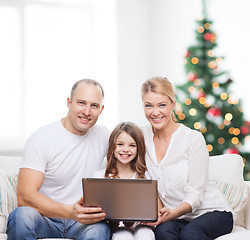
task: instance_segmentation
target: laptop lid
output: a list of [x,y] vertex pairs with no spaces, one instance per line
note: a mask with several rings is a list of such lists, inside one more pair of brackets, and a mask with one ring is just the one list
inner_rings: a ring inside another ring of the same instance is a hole
[[106,214],[106,220],[117,221],[136,221],[147,222],[156,221],[158,216],[157,184],[157,180],[139,179],[130,179],[88,178],[83,178],[82,180],[84,200],[84,206],[97,206],[101,207]]

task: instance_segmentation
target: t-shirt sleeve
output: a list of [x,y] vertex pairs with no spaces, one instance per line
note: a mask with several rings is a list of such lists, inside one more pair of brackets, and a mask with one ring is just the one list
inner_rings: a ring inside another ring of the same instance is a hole
[[23,157],[22,159],[21,168],[28,168],[32,169],[45,173],[46,165],[49,157],[48,156],[49,153],[48,152],[46,149],[46,147],[41,139],[37,134],[33,134],[27,141],[23,152]]

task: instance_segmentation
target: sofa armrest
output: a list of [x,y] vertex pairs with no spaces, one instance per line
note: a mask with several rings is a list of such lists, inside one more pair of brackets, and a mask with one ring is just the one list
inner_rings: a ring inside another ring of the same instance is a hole
[[[246,229],[250,230],[250,196],[249,197],[246,204]],[[250,181],[245,181],[249,188],[249,195],[250,195],[250,185]]]

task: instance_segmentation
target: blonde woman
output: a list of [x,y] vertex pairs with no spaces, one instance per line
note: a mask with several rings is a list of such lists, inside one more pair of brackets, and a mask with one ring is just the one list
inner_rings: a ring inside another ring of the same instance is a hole
[[179,240],[210,240],[231,232],[233,227],[233,217],[232,210],[223,196],[212,183],[208,182],[208,166],[209,156],[205,141],[201,133],[191,129],[181,124],[177,123],[173,112],[176,104],[175,95],[172,85],[167,78],[159,77],[147,80],[142,86],[141,92],[145,115],[150,124],[143,129],[147,152],[146,155],[146,163],[148,171],[151,177],[158,180],[158,193],[161,204],[158,221],[151,224],[156,226],[155,233],[156,239]]

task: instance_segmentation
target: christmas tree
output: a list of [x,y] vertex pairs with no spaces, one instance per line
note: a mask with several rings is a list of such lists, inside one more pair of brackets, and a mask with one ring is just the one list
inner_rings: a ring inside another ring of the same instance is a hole
[[195,30],[196,40],[196,44],[189,47],[185,55],[185,68],[187,75],[187,82],[181,85],[176,86],[177,92],[177,104],[175,112],[178,120],[187,126],[198,130],[204,135],[210,155],[217,155],[227,153],[237,153],[241,155],[245,161],[244,176],[246,180],[250,180],[250,152],[244,152],[243,145],[250,133],[250,122],[245,121],[241,101],[235,97],[234,93],[230,91],[230,87],[233,81],[229,78],[227,72],[219,70],[219,65],[223,58],[215,55],[214,49],[217,45],[215,32],[212,29],[212,22],[207,18],[205,1],[203,0],[203,15],[202,19],[197,20],[197,27]]

